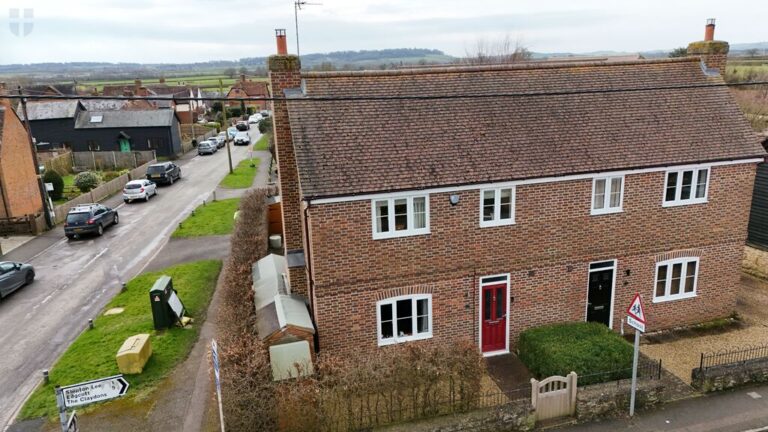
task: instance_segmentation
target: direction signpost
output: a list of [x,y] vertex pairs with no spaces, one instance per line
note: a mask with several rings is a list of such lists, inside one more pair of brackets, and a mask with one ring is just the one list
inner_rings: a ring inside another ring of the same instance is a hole
[[121,374],[113,376],[90,381],[62,387],[57,386],[55,389],[61,427],[63,432],[73,431],[77,431],[77,418],[74,412],[71,418],[67,418],[66,409],[112,399],[122,396],[126,394],[129,384]]
[[223,414],[222,401],[221,397],[220,374],[220,367],[218,352],[218,348],[215,339],[211,339],[211,350],[214,373],[215,382],[217,394],[218,404],[220,419],[220,423],[221,431],[224,432],[225,430]]
[[640,334],[645,331],[646,325],[646,320],[641,297],[638,292],[636,293],[627,311],[627,323],[636,330],[635,334],[633,363],[631,389],[630,408],[629,416],[634,416],[636,388],[639,351]]

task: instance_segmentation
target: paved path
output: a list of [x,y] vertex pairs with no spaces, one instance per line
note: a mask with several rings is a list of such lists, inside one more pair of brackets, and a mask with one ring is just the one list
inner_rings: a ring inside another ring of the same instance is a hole
[[[124,205],[118,195],[105,203],[119,210],[121,224],[107,229],[103,237],[84,239],[80,241],[66,241],[60,227],[33,240],[10,252],[4,259],[30,262],[36,267],[38,278],[33,284],[22,289],[0,302],[0,346],[4,347],[0,360],[0,430],[4,429],[40,380],[42,370],[50,368],[55,361],[85,327],[88,319],[98,314],[105,304],[119,291],[120,283],[135,276],[154,261],[156,254],[164,247],[171,233],[184,218],[212,192],[226,172],[226,155],[220,153],[207,157],[188,156],[179,162],[182,167],[183,179],[172,186],[161,188],[158,196],[149,202]],[[241,147],[233,149],[233,160],[237,162],[246,157],[247,150]]]
[[602,432],[627,431],[648,432],[652,431],[697,432],[723,432],[768,431],[768,385],[730,391],[672,403],[651,411],[638,413],[633,420],[628,418],[598,423],[591,423],[558,429],[564,432]]

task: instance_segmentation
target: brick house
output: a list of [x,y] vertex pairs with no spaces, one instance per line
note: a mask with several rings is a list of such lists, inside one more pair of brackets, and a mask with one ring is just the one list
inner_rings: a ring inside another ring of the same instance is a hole
[[[475,341],[485,356],[509,352],[522,329],[559,321],[596,321],[619,331],[626,306],[636,292],[644,297],[650,331],[724,317],[734,310],[756,166],[767,155],[717,72],[725,66],[726,43],[713,40],[707,28],[708,40],[692,44],[690,57],[678,59],[519,64],[344,72],[302,72],[298,58],[287,54],[284,32],[278,32],[278,54],[268,59],[273,96],[287,99],[273,102],[274,128],[283,215],[283,231],[289,293],[305,297],[316,328],[318,350],[359,351],[421,339],[445,344],[464,337]],[[354,99],[311,101],[321,97]]]
[[[254,81],[247,79],[245,75],[241,74],[239,80],[233,84],[226,96],[227,99],[251,97],[268,97],[269,93],[267,82]],[[248,107],[254,107],[258,112],[267,108],[266,100],[250,100],[243,103]],[[240,107],[240,102],[236,101],[228,101],[226,106],[235,107]]]
[[20,118],[12,108],[9,99],[1,98],[5,93],[5,85],[0,82],[0,218],[23,217],[29,215],[39,215],[42,210],[42,201],[27,132]]

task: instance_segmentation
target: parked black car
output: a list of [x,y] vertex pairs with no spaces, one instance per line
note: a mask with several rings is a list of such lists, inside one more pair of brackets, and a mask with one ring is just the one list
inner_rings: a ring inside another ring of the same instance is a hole
[[4,297],[18,289],[33,282],[35,277],[35,273],[34,269],[31,265],[15,262],[0,262],[0,298]]
[[175,180],[181,179],[181,169],[176,164],[169,162],[160,163],[151,165],[147,168],[146,178],[157,183],[167,184],[172,185]]
[[118,212],[110,208],[99,204],[92,203],[88,204],[82,204],[72,208],[68,213],[64,226],[65,234],[68,239],[72,239],[80,236],[84,234],[93,234],[102,235],[105,228],[111,225],[115,225],[119,223],[119,217]]
[[247,121],[238,121],[235,126],[238,131],[246,131],[250,129],[250,126]]

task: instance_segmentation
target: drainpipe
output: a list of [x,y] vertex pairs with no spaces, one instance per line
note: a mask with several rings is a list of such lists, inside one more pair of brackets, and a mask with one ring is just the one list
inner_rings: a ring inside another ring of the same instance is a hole
[[311,239],[308,222],[309,218],[309,209],[311,205],[311,201],[305,200],[306,205],[304,209],[304,229],[306,241],[305,254],[305,263],[307,267],[308,275],[308,291],[312,313],[312,320],[315,327],[315,337],[314,337],[315,353],[319,352],[319,338],[317,326],[314,317],[315,308],[314,293],[314,278],[311,255]]

